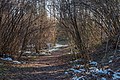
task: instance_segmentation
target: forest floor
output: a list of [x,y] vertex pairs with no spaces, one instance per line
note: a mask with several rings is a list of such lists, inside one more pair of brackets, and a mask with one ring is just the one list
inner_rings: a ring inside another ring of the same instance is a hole
[[[101,54],[104,53],[103,50],[96,52],[97,54],[93,53],[95,54],[93,55],[95,60],[91,61],[88,63],[89,67],[89,69],[86,69],[84,65],[80,62],[83,62],[82,59],[74,60],[73,55],[74,54],[67,54],[69,53],[69,49],[65,49],[63,48],[56,51],[51,52],[51,55],[47,56],[34,56],[36,55],[28,56],[23,56],[21,59],[20,64],[13,63],[13,61],[1,61],[0,59],[0,80],[82,80],[86,79],[89,80],[120,80],[120,50],[117,50],[117,54],[115,58],[113,56],[114,51],[109,51],[108,59],[106,58],[104,62],[101,63],[98,61]],[[101,65],[102,64],[104,65]]]
[[65,70],[69,68],[71,66],[67,63],[65,62],[67,61],[62,61],[66,59],[62,59],[63,54],[67,53],[66,52],[62,50],[59,50],[61,51],[57,51],[50,54],[52,55],[48,56],[43,56],[35,57],[30,60],[25,60],[28,61],[24,64],[9,64],[3,65],[5,66],[1,68],[0,73],[0,80],[69,80],[71,79],[67,79],[69,78],[65,76]]

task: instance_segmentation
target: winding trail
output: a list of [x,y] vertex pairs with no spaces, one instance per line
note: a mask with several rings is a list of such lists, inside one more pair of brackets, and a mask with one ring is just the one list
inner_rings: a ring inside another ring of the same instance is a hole
[[28,62],[27,64],[23,64],[17,65],[13,67],[11,67],[7,74],[7,76],[2,80],[70,80],[65,76],[64,72],[67,68],[68,70],[69,65],[63,61],[61,57],[65,52],[61,50],[61,51],[54,52],[49,56],[40,56],[33,60],[29,61]]

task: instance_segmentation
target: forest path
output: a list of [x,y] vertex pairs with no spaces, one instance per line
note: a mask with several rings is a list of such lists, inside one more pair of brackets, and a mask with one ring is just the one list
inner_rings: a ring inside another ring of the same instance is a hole
[[51,55],[49,56],[40,56],[36,58],[33,60],[27,62],[27,64],[25,64],[15,65],[15,66],[10,68],[8,72],[7,70],[7,76],[3,78],[5,79],[2,80],[70,80],[68,79],[67,79],[64,73],[65,70],[68,69],[69,65],[62,60],[61,57],[65,52],[61,50],[62,51],[59,51],[51,53]]

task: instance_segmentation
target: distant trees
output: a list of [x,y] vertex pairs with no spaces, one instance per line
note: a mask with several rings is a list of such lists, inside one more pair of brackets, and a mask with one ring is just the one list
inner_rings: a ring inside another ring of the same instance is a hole
[[[91,15],[90,16],[90,11],[82,4],[80,3],[83,1],[75,0],[60,0],[60,2],[58,4],[60,5],[58,10],[60,15],[60,19],[59,20],[63,27],[66,31],[70,40],[71,44],[73,44],[72,46],[76,48],[78,53],[79,51],[81,56],[81,54],[85,56],[80,58],[85,58],[89,59],[89,56],[86,51],[91,47],[93,46],[91,45],[95,43],[93,42],[89,42],[91,41],[90,37],[91,38],[93,37],[92,33],[93,35],[93,29],[96,30],[98,29],[94,27],[93,24],[90,19]],[[89,24],[92,25],[92,29],[89,25]]]

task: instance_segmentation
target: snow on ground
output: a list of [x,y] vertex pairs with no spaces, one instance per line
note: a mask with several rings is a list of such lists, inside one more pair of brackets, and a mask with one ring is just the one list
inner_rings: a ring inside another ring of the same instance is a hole
[[26,51],[23,53],[28,53],[29,54],[33,52],[29,51]]
[[11,63],[15,64],[21,64],[21,62],[13,60],[11,57],[8,57],[4,58],[0,58],[1,60],[13,62]]
[[54,49],[49,49],[49,52],[52,52],[60,50],[57,48],[52,48]]
[[56,44],[54,47],[56,48],[67,47],[69,46],[67,45]]
[[55,46],[52,46],[54,47],[49,49],[50,52],[59,51],[61,47],[62,48],[67,47],[69,46],[67,45],[55,44]]
[[[69,46],[67,45],[55,44],[56,45],[52,47],[51,45],[53,45],[51,43],[47,43],[48,49],[46,49],[39,53],[37,53],[29,51],[24,51],[24,54],[22,55],[36,55],[40,56],[38,55],[42,56],[41,55],[43,56],[46,55],[44,56],[51,55],[50,53],[53,52],[61,50],[59,49],[62,48]],[[20,51],[19,50],[19,52],[20,52]]]
[[13,64],[21,64],[21,62],[17,61],[13,61]]
[[76,62],[81,61],[83,60],[76,60],[74,61],[73,61],[74,66],[66,71],[65,74],[65,75],[69,75],[72,76],[72,80],[120,80],[120,72],[118,71],[119,72],[115,71],[114,71],[109,68],[105,69],[101,68],[98,68],[98,63],[94,61],[90,61],[89,64],[89,68],[86,68],[85,65],[81,64],[83,65],[79,64],[74,64]]
[[[49,48],[49,49],[42,51],[44,52],[37,53],[29,51],[24,51],[23,57],[24,56],[30,56],[28,55],[33,56],[35,55],[36,56],[42,56],[40,55],[44,56],[48,56],[51,55],[51,52],[58,51],[60,50],[60,48],[69,46],[67,45],[56,44],[53,48]],[[11,57],[8,57],[4,58],[0,58],[1,60],[10,61],[14,64],[22,64],[22,62],[16,61],[14,61]],[[21,52],[20,50],[19,52]]]
[[120,80],[120,72],[115,72],[115,74],[113,74],[113,78],[114,80],[119,79]]
[[10,61],[12,61],[12,58],[8,57],[6,58],[1,58],[1,60]]
[[42,52],[38,54],[40,55],[38,56],[42,55],[40,56],[44,55],[42,56],[47,56],[51,55],[50,52]]
[[76,76],[71,79],[73,80],[85,80],[84,77],[85,76],[78,77]]

